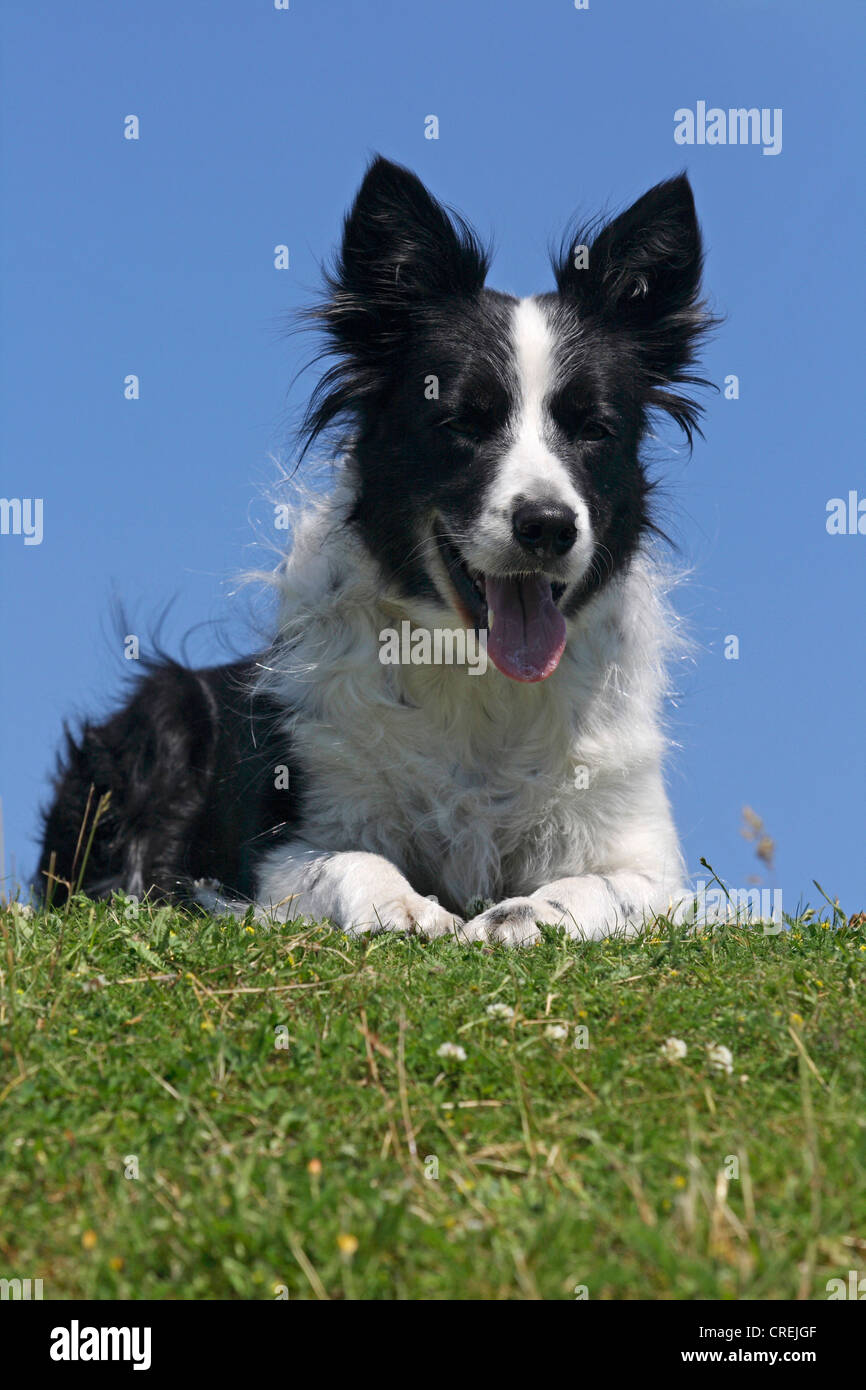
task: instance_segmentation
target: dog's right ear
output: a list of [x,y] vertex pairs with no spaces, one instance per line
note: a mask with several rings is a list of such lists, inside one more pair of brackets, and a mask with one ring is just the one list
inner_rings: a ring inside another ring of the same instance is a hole
[[371,332],[394,330],[393,316],[418,303],[433,301],[455,295],[472,295],[482,288],[489,262],[473,231],[458,217],[450,215],[411,171],[378,155],[371,163],[345,222],[341,252],[330,286],[345,310],[358,314]]
[[479,293],[484,283],[490,257],[473,231],[458,215],[449,213],[408,169],[378,156],[371,163],[344,225],[342,244],[333,269],[326,273],[326,293],[319,305],[301,316],[324,331],[327,345],[323,354],[336,359],[324,374],[312,396],[302,429],[306,449],[325,428],[339,419],[357,417],[388,385],[405,364],[405,348],[416,311],[422,306]]

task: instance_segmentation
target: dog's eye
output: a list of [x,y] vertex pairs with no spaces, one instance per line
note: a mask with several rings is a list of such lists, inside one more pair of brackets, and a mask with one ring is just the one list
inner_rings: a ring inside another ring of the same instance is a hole
[[481,437],[480,433],[472,423],[464,419],[455,417],[446,419],[441,422],[442,428],[458,441],[465,443],[474,443]]
[[450,413],[440,420],[440,425],[464,443],[474,443],[490,438],[505,421],[508,406],[507,397],[494,387],[482,386],[460,393],[459,399],[450,402]]
[[579,436],[582,440],[596,442],[601,440],[609,436],[610,432],[606,426],[601,421],[589,418],[579,427]]
[[553,405],[552,412],[555,421],[567,436],[575,441],[586,442],[598,442],[611,436],[612,432],[606,423],[586,409],[567,402],[558,402]]
[[458,438],[468,441],[477,441],[486,438],[493,433],[496,424],[492,410],[474,408],[444,419],[442,423],[445,429]]

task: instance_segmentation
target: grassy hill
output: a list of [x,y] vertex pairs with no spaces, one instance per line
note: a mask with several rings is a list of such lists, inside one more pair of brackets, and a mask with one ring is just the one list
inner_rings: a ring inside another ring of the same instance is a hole
[[731,925],[691,935],[661,923],[638,941],[577,944],[552,931],[537,948],[521,951],[381,936],[354,942],[323,927],[263,926],[78,898],[60,913],[0,912],[0,1277],[43,1278],[45,1298],[463,1298],[827,1298],[826,1280],[866,1268],[866,1013],[863,993],[866,929],[856,920],[821,921],[809,913],[780,936]]

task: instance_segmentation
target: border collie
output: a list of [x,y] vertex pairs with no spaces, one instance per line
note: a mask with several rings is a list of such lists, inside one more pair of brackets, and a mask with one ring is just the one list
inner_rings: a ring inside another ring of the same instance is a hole
[[[68,738],[45,827],[40,876],[67,892],[87,806],[109,791],[80,886],[92,896],[149,894],[284,918],[326,919],[349,934],[388,930],[516,944],[538,940],[540,924],[560,925],[578,939],[634,930],[687,897],[683,862],[663,782],[665,663],[677,641],[662,572],[653,556],[652,490],[640,453],[654,411],[668,412],[691,439],[697,425],[695,352],[711,321],[700,298],[701,237],[686,175],[658,184],[614,220],[566,239],[554,260],[556,291],[520,299],[484,287],[489,257],[468,225],[437,202],[411,172],[380,157],[371,163],[344,225],[342,245],[321,303],[306,314],[323,330],[329,362],[304,420],[307,447],[330,429],[343,429],[335,489],[298,509],[291,551],[276,573],[280,616],[271,648],[248,661],[197,671],[164,660],[150,666],[124,709]],[[382,660],[383,632],[434,632],[479,639],[487,665]]]

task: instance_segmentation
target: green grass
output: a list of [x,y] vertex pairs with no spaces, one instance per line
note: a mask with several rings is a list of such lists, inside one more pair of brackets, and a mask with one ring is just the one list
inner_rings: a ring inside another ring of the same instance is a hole
[[[826,1280],[866,1266],[866,1017],[863,994],[866,930],[856,922],[834,928],[808,915],[782,936],[730,925],[694,935],[659,925],[643,941],[576,944],[551,931],[537,948],[521,951],[387,937],[355,942],[322,928],[254,926],[78,898],[60,913],[0,912],[0,1277],[43,1278],[45,1298],[274,1298],[281,1285],[291,1298],[572,1299],[581,1284],[592,1298],[826,1298]],[[714,1070],[705,1049],[715,1043],[732,1050],[733,1073]],[[672,1035],[688,1044],[684,1061],[665,1061],[659,1048]],[[466,1049],[464,1062],[436,1055],[449,1041]],[[488,1017],[492,1003],[509,1005],[513,1019]]]

